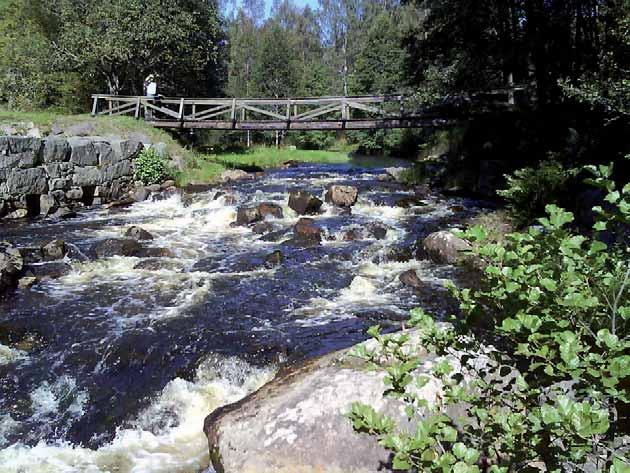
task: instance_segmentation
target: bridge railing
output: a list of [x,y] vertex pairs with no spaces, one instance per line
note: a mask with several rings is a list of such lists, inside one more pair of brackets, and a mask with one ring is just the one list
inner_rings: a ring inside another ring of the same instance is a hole
[[201,98],[191,98],[120,96],[97,94],[92,96],[93,101],[92,116],[102,116],[131,115],[138,119],[143,116],[151,121],[203,122],[207,121],[222,122],[273,121],[292,122],[307,122],[327,120],[339,121],[360,120],[376,117],[385,118],[401,117],[404,113],[404,95],[396,95],[271,99]]

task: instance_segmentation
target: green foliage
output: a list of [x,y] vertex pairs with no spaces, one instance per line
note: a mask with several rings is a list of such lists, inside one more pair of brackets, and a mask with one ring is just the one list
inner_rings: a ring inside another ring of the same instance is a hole
[[169,175],[169,171],[165,159],[153,148],[146,148],[148,149],[143,149],[139,156],[134,161],[134,179],[141,181],[146,185],[158,184],[164,181]]
[[290,136],[291,139],[299,149],[310,150],[319,150],[330,149],[335,143],[335,136],[334,132],[312,131],[310,132],[299,132]]
[[[379,342],[376,351],[361,347],[356,354],[385,372],[386,395],[400,400],[414,428],[409,430],[398,427],[393,419],[377,414],[370,407],[355,403],[349,415],[356,430],[376,435],[382,445],[393,453],[394,468],[412,471],[449,472],[453,471],[480,472],[538,471],[535,464],[550,472],[581,471],[589,464],[597,471],[615,473],[630,470],[630,461],[619,440],[630,432],[626,414],[630,400],[630,250],[623,246],[608,246],[598,236],[613,221],[630,220],[630,183],[619,189],[611,179],[612,165],[588,168],[594,175],[592,182],[607,190],[608,209],[595,209],[599,216],[591,238],[567,230],[574,216],[553,204],[546,206],[547,216],[538,220],[541,227],[508,235],[504,244],[487,242],[487,231],[478,225],[461,234],[473,243],[473,252],[484,272],[479,289],[458,289],[451,285],[451,292],[458,297],[464,318],[453,325],[439,323],[420,309],[413,310],[409,324],[415,331],[384,335],[375,326],[368,332]],[[419,345],[439,355],[430,372],[422,376],[415,371],[421,356],[413,347]],[[442,392],[432,406],[417,391],[432,377],[442,383]]]
[[537,215],[541,214],[546,204],[551,203],[559,203],[560,198],[565,194],[572,179],[576,174],[576,169],[565,169],[558,161],[548,160],[539,163],[537,168],[522,168],[507,176],[507,189],[498,191],[499,195],[506,199],[509,209],[519,224],[523,225],[531,223]]

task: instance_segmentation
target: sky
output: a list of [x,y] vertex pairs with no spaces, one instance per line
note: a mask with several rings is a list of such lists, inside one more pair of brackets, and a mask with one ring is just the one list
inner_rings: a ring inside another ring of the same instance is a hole
[[[292,3],[301,8],[307,5],[309,5],[312,9],[316,9],[318,6],[318,0],[292,0]],[[269,16],[273,2],[273,0],[264,0],[266,9],[266,16]],[[237,4],[241,4],[241,0],[237,0]]]

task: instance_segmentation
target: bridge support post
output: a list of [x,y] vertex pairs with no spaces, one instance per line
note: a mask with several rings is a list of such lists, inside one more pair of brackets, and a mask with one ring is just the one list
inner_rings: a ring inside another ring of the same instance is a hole
[[92,111],[91,114],[92,116],[96,116],[97,114],[98,108],[97,110],[99,96],[94,96],[93,101]]

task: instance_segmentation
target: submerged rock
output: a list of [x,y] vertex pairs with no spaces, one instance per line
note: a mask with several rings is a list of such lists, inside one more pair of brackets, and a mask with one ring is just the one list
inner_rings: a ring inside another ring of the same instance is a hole
[[438,231],[431,234],[424,239],[423,246],[429,258],[436,263],[443,264],[456,264],[464,261],[467,256],[464,252],[472,248],[469,243],[448,231]]
[[340,207],[351,207],[357,202],[358,196],[358,189],[353,186],[331,185],[328,189],[325,195],[326,201]]
[[154,258],[174,258],[175,256],[172,250],[167,248],[157,247],[149,247],[147,248],[143,248],[138,252],[137,256],[141,257]]
[[27,277],[34,277],[38,280],[57,279],[63,277],[71,272],[72,268],[69,264],[58,261],[29,265],[26,269],[25,273]]
[[310,215],[318,213],[323,203],[320,199],[305,191],[294,191],[289,194],[288,206],[298,214],[301,215]]
[[183,270],[183,264],[177,261],[167,259],[157,257],[159,258],[148,258],[141,261],[133,267],[137,269],[152,271],[164,270],[177,271],[179,272]]
[[268,268],[272,268],[278,266],[282,264],[284,260],[284,256],[282,252],[278,250],[277,250],[269,254],[265,259],[265,266]]
[[97,243],[94,245],[93,249],[98,258],[105,258],[115,256],[137,256],[142,249],[140,244],[137,240],[131,239],[108,239]]
[[152,234],[140,227],[136,226],[132,226],[126,231],[125,236],[132,239],[141,241],[144,240],[153,240],[154,238]]
[[[355,433],[347,416],[354,401],[363,402],[392,417],[403,427],[409,426],[400,403],[392,398],[384,398],[384,373],[367,370],[363,363],[349,355],[347,350],[306,362],[296,367],[284,368],[275,379],[241,401],[218,409],[205,419],[204,430],[208,438],[212,465],[216,471],[226,473],[312,473],[319,472],[342,473],[368,473],[392,471],[391,454],[378,444],[375,436]],[[430,380],[418,393],[431,404],[435,402],[440,386],[429,374],[429,363],[421,365],[418,371],[429,375]]]

